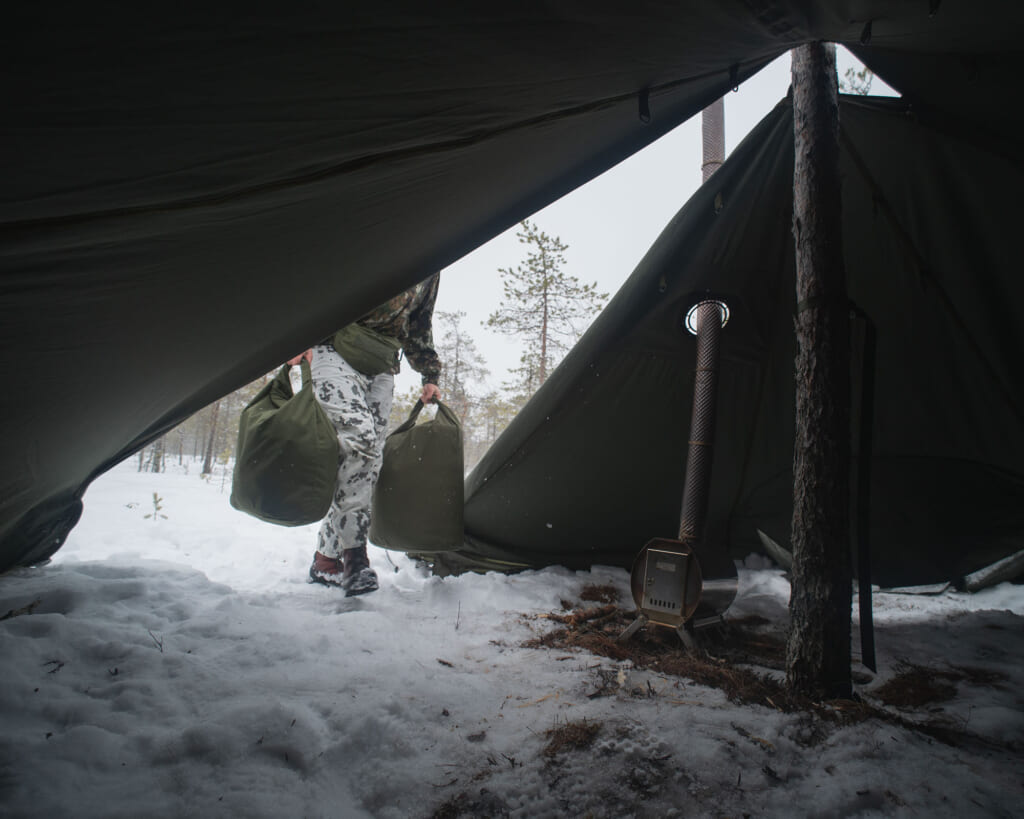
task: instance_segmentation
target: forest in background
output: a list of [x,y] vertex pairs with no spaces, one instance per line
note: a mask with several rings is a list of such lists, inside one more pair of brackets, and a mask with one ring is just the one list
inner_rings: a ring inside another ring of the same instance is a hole
[[[467,472],[472,469],[586,329],[607,301],[607,294],[598,293],[595,284],[585,284],[564,272],[566,245],[556,236],[549,236],[528,220],[522,222],[517,236],[526,249],[526,258],[514,267],[499,269],[504,290],[502,305],[479,324],[488,331],[505,335],[519,345],[519,366],[510,369],[497,387],[490,380],[491,374],[469,328],[470,322],[465,311],[435,312],[433,326],[435,346],[443,365],[439,384],[443,400],[462,421],[465,465]],[[139,471],[163,472],[171,462],[208,479],[216,476],[225,481],[233,466],[239,419],[246,406],[276,374],[275,370],[210,404],[136,454]],[[418,398],[419,390],[411,387],[403,393],[396,392],[389,420],[389,431],[405,421]],[[419,420],[428,420],[432,413],[422,413]]]

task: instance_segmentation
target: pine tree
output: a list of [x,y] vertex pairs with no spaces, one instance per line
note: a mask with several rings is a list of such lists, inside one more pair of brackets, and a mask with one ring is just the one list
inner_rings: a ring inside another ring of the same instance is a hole
[[843,80],[839,80],[839,91],[848,94],[864,95],[865,96],[869,94],[874,78],[874,73],[867,66],[862,66],[860,71],[853,67],[848,67],[845,72]]
[[210,426],[205,449],[204,462],[201,475],[211,475],[213,471],[213,464],[218,418],[221,406],[221,399],[212,404]]
[[482,383],[489,373],[472,337],[461,325],[467,314],[463,311],[453,312],[440,311],[436,315],[438,326],[445,331],[436,348],[442,363],[442,369],[439,386],[445,401],[459,417],[464,426],[468,424],[471,410],[475,406],[474,386]]
[[578,339],[586,325],[602,308],[608,295],[597,292],[596,283],[582,285],[577,278],[561,271],[565,261],[564,252],[569,248],[557,237],[549,236],[528,220],[524,220],[518,233],[519,241],[529,247],[525,263],[512,268],[498,269],[502,276],[504,293],[503,306],[489,316],[486,325],[497,332],[523,339],[525,346],[520,367],[512,371],[517,378],[518,391],[528,396],[542,385],[562,352]]
[[786,663],[787,683],[792,690],[817,700],[851,696],[851,575],[849,529],[850,418],[849,414],[850,364],[847,287],[842,250],[838,99],[834,44],[808,43],[792,51],[793,102],[795,146],[793,215],[797,302],[809,306],[796,314],[794,490],[792,526],[793,561]]
[[510,399],[505,391],[492,390],[476,400],[471,426],[468,431],[464,430],[464,448],[466,468],[471,469],[477,464],[486,452],[515,416],[521,405]]
[[153,444],[150,450],[149,459],[147,463],[147,471],[155,473],[163,472],[165,468],[165,459],[166,443],[165,436],[160,436]]
[[389,433],[395,429],[407,420],[412,409],[418,400],[422,390],[418,387],[410,387],[405,393],[395,394],[392,403],[389,415],[388,428]]

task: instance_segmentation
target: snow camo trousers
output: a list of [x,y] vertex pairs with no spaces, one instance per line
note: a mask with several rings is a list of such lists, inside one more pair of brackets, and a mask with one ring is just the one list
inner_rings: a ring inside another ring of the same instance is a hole
[[366,546],[369,532],[372,495],[380,470],[388,420],[393,399],[394,377],[390,372],[368,377],[354,369],[329,345],[318,345],[313,348],[311,370],[314,392],[336,430],[340,448],[338,478],[332,505],[319,530],[317,551],[333,558],[342,557],[342,550]]

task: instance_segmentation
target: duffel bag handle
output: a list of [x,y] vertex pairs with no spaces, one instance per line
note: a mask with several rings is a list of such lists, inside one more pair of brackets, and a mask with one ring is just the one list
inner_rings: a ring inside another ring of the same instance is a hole
[[[391,433],[392,435],[409,430],[414,426],[418,417],[424,406],[422,400],[417,400],[410,413],[408,419],[404,422]],[[462,426],[456,414],[445,404],[436,398],[433,403],[437,405],[439,413],[451,424],[458,427]]]
[[301,378],[302,388],[304,388],[311,383],[312,379],[311,372],[311,366],[309,360],[304,356],[300,361]]
[[[280,369],[270,385],[275,402],[279,407],[295,396],[290,376],[291,365],[286,363]],[[303,357],[300,362],[302,388],[304,389],[312,383],[310,363]]]

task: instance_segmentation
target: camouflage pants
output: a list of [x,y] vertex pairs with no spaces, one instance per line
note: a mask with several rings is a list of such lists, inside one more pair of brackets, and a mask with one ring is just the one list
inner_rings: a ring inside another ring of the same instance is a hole
[[366,545],[369,532],[372,493],[381,468],[382,453],[393,395],[394,375],[386,373],[371,377],[356,371],[329,345],[317,345],[313,350],[311,369],[314,392],[336,430],[340,447],[338,480],[332,505],[319,530],[317,550],[328,557],[340,557],[344,549],[358,548]]

